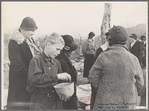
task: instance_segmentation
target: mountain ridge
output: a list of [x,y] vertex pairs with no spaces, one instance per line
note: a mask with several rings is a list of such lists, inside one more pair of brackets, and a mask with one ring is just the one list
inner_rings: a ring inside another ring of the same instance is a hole
[[135,33],[137,35],[138,39],[142,36],[140,35],[145,35],[146,33],[146,24],[145,23],[143,24],[139,24],[135,26],[127,28],[125,28],[128,34],[129,37],[132,33]]

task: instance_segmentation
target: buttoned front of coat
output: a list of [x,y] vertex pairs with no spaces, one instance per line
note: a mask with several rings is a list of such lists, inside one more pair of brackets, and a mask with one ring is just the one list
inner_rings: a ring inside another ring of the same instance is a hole
[[[28,76],[29,84],[27,88],[28,93],[29,92],[33,92],[34,94],[32,96],[31,101],[33,105],[31,109],[37,110],[50,109],[62,109],[62,101],[57,94],[53,86],[57,84],[58,82],[58,78],[57,74],[62,72],[61,69],[61,67],[59,61],[57,60],[46,56],[44,52],[43,53],[39,55],[34,57],[31,61],[29,67]],[[48,96],[49,95],[51,96]]]
[[60,63],[55,59],[51,59],[47,57],[44,53],[41,54],[33,58],[30,63],[29,67],[28,76],[29,84],[30,84],[27,88],[28,92],[32,92],[37,93],[37,91],[41,93],[49,93],[52,89],[55,84],[57,84],[58,80],[57,74],[61,72],[62,72],[61,69]]

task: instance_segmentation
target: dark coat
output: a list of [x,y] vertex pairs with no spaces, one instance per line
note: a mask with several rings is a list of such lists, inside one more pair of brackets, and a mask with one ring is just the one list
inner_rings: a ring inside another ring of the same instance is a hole
[[89,73],[89,71],[91,68],[93,64],[94,58],[94,54],[85,54],[84,64],[83,77],[88,77]]
[[116,44],[110,47],[107,51],[101,53],[98,57],[96,61],[90,71],[89,77],[89,81],[94,88],[97,89],[97,93],[95,102],[93,110],[106,109],[132,109],[136,106],[138,106],[140,101],[140,97],[139,96],[144,84],[143,73],[138,60],[134,55],[127,51],[125,46]]
[[[15,40],[10,40],[8,48],[9,52],[10,67],[9,74],[9,84],[8,97],[7,106],[8,104],[8,109],[19,109],[17,108],[23,109],[27,109],[29,108],[29,104],[32,93],[28,93],[26,90],[27,82],[28,69],[29,63],[32,58],[32,55],[28,45],[25,41],[19,45],[17,43]],[[17,103],[21,103],[22,104],[18,106],[20,107],[16,107]]]
[[77,109],[78,108],[77,105],[77,101],[76,90],[77,76],[77,72],[75,68],[72,64],[72,63],[68,57],[63,54],[65,53],[61,52],[60,55],[57,56],[56,59],[59,60],[60,64],[61,62],[61,67],[63,72],[66,72],[71,75],[71,79],[72,77],[71,81],[75,83],[75,88],[74,86],[75,90],[75,91],[73,95],[70,99],[70,100],[67,101],[63,103],[63,109]]
[[94,62],[95,62],[100,53],[104,50],[100,47],[100,48],[97,49],[94,57]]
[[[53,58],[52,59],[49,57],[43,52],[42,54],[35,56],[34,57],[30,62],[28,73],[29,86],[27,87],[27,91],[32,92],[34,92],[33,96],[32,94],[31,103],[32,103],[31,110],[51,110],[62,109],[62,100],[60,99],[53,86],[57,84],[58,82],[58,78],[57,74],[62,72],[60,63],[59,62],[59,61]],[[47,96],[50,95],[50,97]]]
[[135,55],[138,59],[140,63],[141,67],[143,64],[142,65],[143,53],[143,46],[141,42],[137,40],[133,46],[131,47],[130,45],[129,49],[131,53]]

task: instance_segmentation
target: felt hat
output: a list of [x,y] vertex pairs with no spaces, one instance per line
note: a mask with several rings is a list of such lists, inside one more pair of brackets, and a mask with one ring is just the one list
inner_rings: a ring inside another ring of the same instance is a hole
[[142,40],[146,40],[146,36],[143,35],[139,38]]
[[21,26],[20,24],[20,29],[21,29],[28,31],[35,31],[38,27],[36,25],[35,21],[33,19],[29,17],[25,17],[22,21]]
[[137,35],[134,33],[133,33],[129,36],[132,38],[136,40],[137,40]]
[[68,35],[62,35],[63,39],[64,39],[65,45],[63,49],[62,50],[62,51],[69,52],[76,50],[78,47],[78,46],[75,42],[72,36]]
[[124,27],[120,26],[115,26],[109,30],[109,35],[111,36],[110,41],[111,42],[114,44],[126,44],[127,38],[128,40],[128,35]]

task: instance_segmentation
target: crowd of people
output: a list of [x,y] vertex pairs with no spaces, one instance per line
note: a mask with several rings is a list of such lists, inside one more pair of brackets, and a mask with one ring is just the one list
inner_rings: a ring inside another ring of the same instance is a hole
[[[9,73],[9,84],[7,106],[7,110],[17,110],[21,109],[30,110],[28,109],[34,110],[54,109],[56,110],[65,109],[69,109],[77,110],[78,108],[76,91],[77,81],[77,72],[70,59],[72,52],[76,50],[78,46],[71,35],[52,36],[48,36],[45,41],[44,45],[40,47],[35,44],[33,37],[34,31],[38,29],[34,20],[30,17],[25,17],[22,22],[17,32],[21,35],[17,36],[11,36],[8,47],[9,51],[10,68]],[[83,77],[87,77],[91,86],[92,90],[90,108],[94,110],[103,109],[133,109],[140,104],[142,94],[143,90],[145,93],[143,73],[142,69],[146,67],[146,37],[142,35],[139,41],[135,33],[130,36],[135,39],[134,42],[131,43],[129,48],[126,47],[126,43],[128,39],[128,35],[124,27],[119,26],[115,26],[106,33],[106,43],[101,46],[96,50],[94,48],[94,40],[95,34],[92,32],[89,33],[87,43],[87,47],[85,52],[84,69]],[[64,83],[67,82],[74,82],[74,94],[70,98],[66,98],[65,95],[59,95],[55,90],[54,86],[60,83]]]

